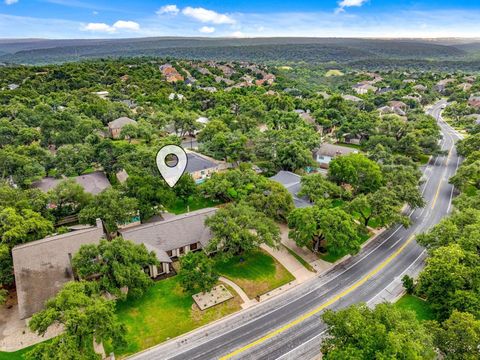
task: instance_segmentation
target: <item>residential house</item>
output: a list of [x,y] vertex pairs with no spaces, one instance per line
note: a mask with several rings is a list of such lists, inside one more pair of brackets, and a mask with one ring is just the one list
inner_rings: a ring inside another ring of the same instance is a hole
[[408,105],[401,101],[389,101],[388,104],[394,111],[401,110],[401,111],[405,112],[407,111],[409,107]]
[[19,85],[14,83],[7,85],[7,88],[10,90],[15,90],[19,88]]
[[56,294],[66,282],[74,280],[74,273],[72,267],[72,258],[83,244],[98,244],[104,235],[103,227],[101,221],[97,220],[96,226],[46,238],[16,246],[12,250],[12,255],[20,318],[25,319],[42,310],[45,302]]
[[216,88],[212,86],[207,86],[209,87],[200,87],[199,89],[203,90],[207,92],[213,93],[218,91],[217,88]]
[[358,150],[348,147],[336,145],[335,144],[323,143],[318,149],[314,150],[313,155],[314,158],[321,168],[327,169],[329,166],[329,164],[335,157],[347,155],[353,153],[358,153]]
[[187,161],[186,172],[190,174],[197,184],[204,182],[207,179],[214,173],[227,169],[228,165],[224,162],[218,161],[201,154],[189,151],[187,154]]
[[385,94],[391,92],[395,91],[394,90],[393,88],[389,87],[383,87],[385,88],[381,88],[377,90],[377,94],[382,95],[380,94]]
[[185,100],[185,96],[183,94],[175,93],[170,93],[168,97],[169,100],[176,100],[174,99],[181,101]]
[[419,85],[415,85],[413,88],[414,90],[424,92],[428,90],[429,89],[425,86],[421,84],[417,84]]
[[473,85],[470,83],[466,82],[461,84],[460,84],[456,87],[459,89],[465,92],[471,90],[471,89]]
[[358,83],[360,84],[357,84],[352,87],[354,91],[358,94],[363,95],[361,94],[366,94],[370,92],[375,93],[378,89],[378,88],[372,85],[368,84],[364,84]]
[[313,205],[307,199],[297,196],[301,189],[301,177],[294,173],[287,171],[282,170],[272,177],[270,179],[279,183],[283,185],[289,192],[292,195],[295,207],[298,208],[303,208],[308,207]]
[[160,66],[159,68],[168,83],[174,83],[180,81],[184,81],[184,77],[176,70],[177,69],[170,64],[168,63]]
[[145,224],[119,231],[123,238],[130,240],[138,244],[144,244],[148,250],[153,251],[160,262],[160,266],[149,266],[149,275],[153,278],[163,275],[167,275],[173,271],[172,262],[179,257],[191,251],[196,251],[206,247],[212,237],[211,231],[205,224],[205,220],[216,213],[217,208],[207,208],[175,216],[166,220]]
[[129,124],[133,125],[137,125],[136,121],[127,117],[121,117],[109,123],[108,124],[108,128],[109,134],[113,139],[117,139],[120,138],[122,128],[126,125]]
[[476,77],[474,76],[466,76],[462,79],[466,82],[469,83],[474,83],[476,81]]
[[[100,171],[95,172],[78,176],[71,178],[77,183],[84,189],[84,191],[93,195],[96,195],[103,191],[111,186],[109,181],[104,172]],[[62,178],[58,179],[51,177],[46,177],[41,180],[34,182],[32,185],[33,188],[36,188],[44,192],[48,192],[49,190],[53,189],[62,181],[67,178]]]
[[471,95],[468,101],[468,105],[477,109],[480,109],[480,95]]
[[444,93],[448,84],[455,82],[455,79],[450,78],[439,81],[435,86],[435,90],[441,93]]

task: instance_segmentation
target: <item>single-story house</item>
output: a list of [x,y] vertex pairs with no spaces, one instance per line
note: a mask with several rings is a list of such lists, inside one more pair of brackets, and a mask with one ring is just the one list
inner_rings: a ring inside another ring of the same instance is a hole
[[134,125],[138,125],[136,121],[127,117],[121,117],[108,123],[108,130],[110,135],[113,139],[117,139],[120,137],[121,131],[124,126],[128,124]]
[[134,242],[138,244],[144,244],[148,250],[153,251],[156,255],[161,264],[160,266],[149,266],[150,277],[155,278],[160,275],[168,274],[173,270],[172,265],[173,260],[190,251],[195,251],[204,248],[209,242],[212,236],[210,229],[205,224],[205,220],[216,212],[217,208],[207,208],[175,216],[169,219],[152,223],[142,225],[119,231],[123,238]]
[[330,163],[335,157],[347,155],[353,153],[359,153],[356,149],[348,147],[336,145],[334,144],[324,143],[317,149],[313,151],[313,156],[316,161],[320,166],[320,168],[328,168]]
[[369,84],[364,84],[358,83],[360,84],[357,84],[352,87],[354,91],[358,94],[366,94],[369,92],[375,93],[378,89],[378,88]]
[[83,244],[96,244],[104,237],[102,222],[98,219],[96,226],[46,238],[16,246],[12,250],[13,262],[20,318],[24,319],[43,309],[44,303],[58,292],[66,282],[74,280],[74,275],[71,262],[74,255]]
[[363,102],[363,100],[362,99],[352,95],[348,95],[348,94],[346,95],[342,95],[342,98],[347,101],[358,102],[356,103]]
[[427,90],[428,88],[425,86],[421,84],[417,84],[419,85],[416,85],[412,88],[415,90],[423,92]]
[[99,98],[104,99],[104,100],[108,98],[109,94],[109,92],[107,91],[97,91],[99,92],[94,92],[91,94],[97,95]]
[[[100,171],[97,171],[92,173],[81,175],[73,178],[84,190],[84,191],[93,195],[96,195],[103,191],[111,186],[109,181],[104,172]],[[48,192],[50,190],[55,188],[61,181],[67,179],[65,178],[58,179],[51,177],[46,177],[41,180],[37,181],[32,184],[32,187],[39,189],[44,192]]]
[[471,95],[468,101],[468,105],[475,108],[480,109],[480,95]]
[[293,198],[295,207],[298,208],[303,208],[308,207],[313,205],[306,199],[299,197],[298,194],[301,189],[301,177],[294,173],[287,171],[282,170],[272,177],[270,179],[279,183],[285,187],[289,191]]
[[227,169],[227,163],[217,161],[202,154],[188,151],[187,154],[187,166],[185,171],[190,174],[196,183],[202,183],[214,173],[223,170]]

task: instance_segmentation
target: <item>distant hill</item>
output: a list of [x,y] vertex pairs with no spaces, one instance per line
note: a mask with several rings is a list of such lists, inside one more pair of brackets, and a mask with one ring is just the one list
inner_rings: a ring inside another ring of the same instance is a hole
[[272,61],[290,61],[323,62],[334,61],[342,63],[370,59],[429,59],[454,60],[463,58],[468,52],[461,47],[467,45],[444,45],[432,42],[412,39],[404,40],[395,40],[336,38],[254,38],[242,39],[220,38],[191,38],[164,37],[160,38],[56,40],[29,39],[23,40],[0,40],[0,52],[8,53],[0,56],[0,61],[13,63],[34,64],[55,63],[93,58],[110,57],[154,56],[197,59],[238,60],[267,62]]

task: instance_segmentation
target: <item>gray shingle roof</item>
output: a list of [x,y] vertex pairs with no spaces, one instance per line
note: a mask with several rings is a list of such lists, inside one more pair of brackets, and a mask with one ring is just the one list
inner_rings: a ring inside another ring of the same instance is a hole
[[[96,195],[111,186],[110,182],[104,173],[100,171],[78,176],[72,178],[87,192]],[[44,192],[48,192],[50,190],[55,188],[63,179],[58,179],[51,177],[47,177],[43,179],[35,182],[32,185],[32,186],[41,190]]]
[[189,152],[191,153],[187,153],[187,157],[188,161],[186,169],[186,172],[191,173],[211,168],[217,167],[218,165],[214,162],[206,158],[199,155],[200,154],[193,153]]
[[110,129],[120,129],[124,126],[128,124],[131,124],[136,125],[137,123],[136,121],[127,117],[121,117],[108,123],[109,130]]
[[133,241],[137,243],[142,243],[150,247],[164,252],[200,242],[203,246],[207,245],[212,236],[209,229],[204,223],[207,217],[211,216],[216,212],[217,208],[207,208],[184,214],[178,215],[170,219],[153,223],[139,225],[128,229],[120,230],[121,235],[126,239]]
[[24,319],[43,309],[45,301],[54,296],[66,282],[74,280],[70,257],[74,255],[83,244],[98,243],[103,236],[103,228],[99,220],[97,226],[71,232],[16,246],[12,249],[12,253],[16,285],[20,318]]
[[301,188],[301,177],[298,175],[288,171],[280,171],[274,176],[270,178],[270,179],[279,183],[283,185],[291,194],[293,198],[294,202],[296,208],[302,208],[307,207],[312,205],[305,199],[298,197],[298,193],[300,192]]

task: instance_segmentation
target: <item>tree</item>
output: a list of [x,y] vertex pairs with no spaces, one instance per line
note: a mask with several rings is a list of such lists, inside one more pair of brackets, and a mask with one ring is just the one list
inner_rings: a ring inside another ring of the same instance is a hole
[[98,245],[94,244],[82,245],[77,254],[74,255],[72,264],[75,271],[81,279],[95,279],[98,281],[100,290],[105,291],[118,297],[125,297],[122,288],[128,288],[128,296],[140,297],[151,284],[151,280],[144,270],[148,265],[158,265],[159,263],[153,252],[148,252],[143,244],[138,245],[119,237],[110,241],[102,240]]
[[328,180],[321,174],[313,174],[302,177],[301,182],[301,189],[298,195],[304,197],[302,196],[307,196],[311,202],[316,202],[321,201],[326,199],[330,199],[341,198],[344,196],[348,196],[347,192],[345,191],[339,186],[332,182]]
[[205,223],[211,229],[213,236],[206,250],[212,252],[218,251],[227,258],[238,254],[256,249],[259,245],[264,244],[272,247],[276,247],[280,241],[279,229],[275,223],[264,214],[245,204],[230,204],[220,209],[212,216],[207,219]]
[[209,292],[218,281],[218,275],[214,269],[214,261],[206,255],[202,250],[198,252],[190,252],[180,258],[180,263],[181,267],[178,275],[182,286],[185,291],[190,293],[205,292]]
[[79,219],[81,223],[87,223],[94,224],[96,219],[98,218],[102,219],[108,231],[113,232],[118,228],[118,224],[127,223],[136,215],[138,206],[137,200],[135,199],[124,196],[120,191],[113,188],[109,188],[97,195],[92,202],[82,209],[79,214]]
[[61,324],[65,331],[50,342],[45,342],[35,348],[27,354],[27,359],[98,359],[93,350],[93,341],[100,342],[111,342],[115,346],[125,345],[124,335],[127,329],[118,323],[115,313],[115,303],[104,298],[99,292],[96,283],[82,282],[68,282],[56,296],[46,302],[45,309],[33,315],[29,323],[30,329],[42,336],[52,324]]
[[472,314],[459,312],[454,310],[450,317],[440,325],[435,322],[432,326],[436,345],[446,359],[472,360],[480,358],[480,320],[476,319]]
[[258,192],[252,192],[245,198],[245,202],[259,211],[261,211],[268,217],[278,221],[286,221],[290,212],[295,208],[292,196],[284,186],[274,181],[265,179],[258,188]]
[[404,288],[406,291],[406,293],[410,295],[414,293],[415,288],[414,279],[411,277],[407,275],[404,275],[401,280]]
[[91,194],[85,192],[82,186],[77,183],[72,179],[68,179],[61,182],[53,189],[49,191],[50,202],[56,206],[53,212],[57,218],[66,216],[76,214],[90,202],[93,198]]
[[79,175],[89,167],[90,167],[93,160],[93,149],[89,145],[83,144],[76,144],[74,145],[68,144],[60,147],[57,152],[55,158],[55,164],[59,174],[62,174],[66,176],[75,176]]
[[450,183],[454,185],[458,188],[463,191],[467,190],[470,186],[480,190],[480,160],[478,160],[471,162],[467,160],[467,161],[459,167],[457,173],[450,179]]
[[427,260],[426,266],[419,276],[417,284],[417,293],[429,302],[438,319],[443,320],[448,318],[454,309],[470,312],[476,316],[480,316],[480,295],[478,287],[473,286],[479,281],[480,273],[480,262],[477,255],[475,256],[471,253],[463,250],[458,244],[449,244],[451,245],[440,247],[432,251],[430,256]]
[[277,147],[277,155],[276,162],[281,169],[290,171],[294,171],[303,169],[309,166],[313,166],[314,162],[311,151],[298,141],[294,141],[292,142],[284,143],[280,143]]
[[366,194],[368,195],[361,194],[356,197],[347,205],[351,212],[359,214],[364,221],[364,225],[366,228],[373,217],[378,220],[382,226],[388,226],[398,222],[401,222],[404,226],[408,226],[409,222],[409,218],[401,214],[401,205],[399,203],[395,193],[391,190],[385,187],[383,187],[372,193]]
[[303,208],[299,208],[292,211],[288,218],[288,225],[290,229],[289,235],[300,247],[307,246],[313,243],[313,249],[318,252],[323,245],[330,254],[337,254],[344,251],[350,253],[356,253],[359,249],[360,239],[357,226],[352,216],[341,209],[337,208],[321,208],[317,206]]
[[456,144],[457,150],[459,155],[466,157],[471,155],[474,151],[479,151],[480,147],[480,133],[478,133],[470,136],[460,141]]
[[12,247],[18,244],[40,239],[53,232],[54,227],[52,222],[42,217],[40,214],[29,209],[18,211],[16,209],[8,207],[0,211],[0,242],[6,244]]
[[321,317],[328,326],[326,338],[322,342],[321,351],[325,360],[336,359],[356,359],[360,360],[383,359],[434,359],[436,354],[434,349],[432,336],[417,319],[414,312],[398,309],[393,305],[385,303],[376,306],[373,310],[363,304],[359,305],[353,305],[345,309],[335,312],[328,309]]
[[180,178],[173,189],[177,197],[178,197],[185,203],[183,204],[187,204],[190,197],[194,195],[197,191],[197,187],[195,182],[190,174],[185,174],[180,177]]
[[383,185],[383,178],[380,166],[378,164],[361,154],[349,154],[349,155],[337,157],[330,162],[328,174],[329,179],[340,185],[343,184],[350,184],[356,192],[361,193],[367,193],[376,191]]
[[13,262],[11,254],[11,250],[9,246],[5,244],[0,244],[0,289],[3,284],[5,286],[13,284],[14,281]]

